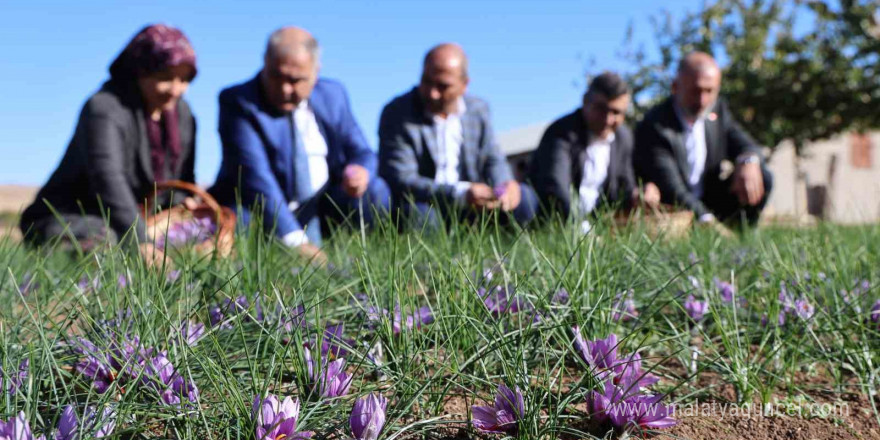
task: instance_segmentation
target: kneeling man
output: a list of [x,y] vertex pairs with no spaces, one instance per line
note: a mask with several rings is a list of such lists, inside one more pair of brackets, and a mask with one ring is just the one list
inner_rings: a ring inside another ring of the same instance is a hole
[[446,219],[453,217],[470,218],[478,211],[499,211],[510,213],[518,224],[525,224],[534,217],[536,199],[530,187],[518,183],[513,177],[509,164],[496,143],[487,104],[483,100],[466,94],[468,83],[467,58],[461,47],[455,44],[441,44],[431,49],[425,56],[420,84],[387,104],[381,115],[379,131],[380,174],[388,183],[396,204],[417,222],[438,226],[437,210]]
[[604,205],[624,209],[632,207],[641,202],[652,205],[659,205],[660,195],[655,185],[647,183],[643,197],[636,182],[632,162],[633,146],[632,133],[623,123],[630,100],[630,92],[624,80],[615,73],[605,72],[592,80],[583,98],[583,106],[552,123],[545,132],[537,149],[532,155],[530,173],[530,178],[541,203],[540,212],[547,217],[558,215],[564,219],[574,215],[581,223],[581,229],[586,232],[591,228],[587,215]]
[[319,63],[319,48],[315,39],[305,30],[290,27],[280,29],[271,35],[265,52],[263,69],[253,79],[222,91],[220,95],[219,130],[223,146],[223,161],[212,191],[221,203],[234,207],[240,198],[244,218],[256,213],[261,214],[264,230],[272,232],[286,244],[297,248],[307,256],[322,255],[316,250],[322,239],[321,220],[344,220],[350,215],[362,215],[367,224],[372,221],[375,213],[387,211],[390,200],[387,185],[377,175],[377,157],[368,145],[351,111],[347,94],[343,86],[335,81],[318,77]]
[[760,147],[736,122],[724,100],[719,98],[721,71],[715,60],[706,53],[696,52],[688,55],[680,62],[672,90],[672,96],[649,111],[637,127],[635,162],[637,175],[656,184],[660,189],[664,203],[673,203],[692,211],[700,222],[713,224],[716,220],[741,225],[755,225],[766,202],[772,187],[772,176],[765,166]]

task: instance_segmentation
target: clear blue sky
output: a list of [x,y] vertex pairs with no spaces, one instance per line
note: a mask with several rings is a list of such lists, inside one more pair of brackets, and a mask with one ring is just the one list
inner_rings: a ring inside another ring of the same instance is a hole
[[0,183],[41,185],[58,163],[69,140],[82,105],[107,77],[108,65],[138,29],[149,23],[162,22],[181,27],[195,46],[200,72],[186,96],[196,115],[198,125],[196,177],[200,183],[212,183],[221,159],[216,125],[218,92],[224,87],[250,78],[258,71],[267,34],[281,25],[298,25],[310,30],[323,46],[322,75],[341,80],[348,88],[356,117],[372,146],[376,145],[378,116],[385,102],[413,86],[418,79],[422,55],[431,45],[448,40],[461,43],[470,56],[471,76],[470,92],[489,101],[497,131],[552,119],[576,107],[583,87],[583,73],[588,59],[595,59],[597,69],[622,67],[614,53],[621,47],[628,22],[636,24],[636,40],[654,49],[649,17],[665,8],[677,14],[700,7],[701,0],[633,0],[435,1],[187,1],[80,1],[0,0],[0,169]]

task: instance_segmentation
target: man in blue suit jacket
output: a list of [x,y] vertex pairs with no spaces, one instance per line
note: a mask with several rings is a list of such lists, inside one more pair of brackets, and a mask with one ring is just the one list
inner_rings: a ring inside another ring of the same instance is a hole
[[445,218],[453,217],[472,218],[478,211],[499,211],[511,214],[518,224],[525,224],[534,217],[537,204],[536,196],[531,188],[514,180],[508,162],[496,143],[487,104],[481,99],[466,94],[468,82],[467,57],[459,45],[448,43],[433,47],[424,58],[421,84],[387,104],[382,113],[379,130],[380,175],[387,180],[397,204],[417,221],[436,226],[438,221],[435,209]]
[[344,87],[336,81],[318,78],[319,50],[317,42],[307,31],[290,27],[275,31],[269,39],[261,72],[251,80],[224,90],[220,94],[219,130],[223,146],[223,160],[212,193],[226,206],[243,205],[239,211],[246,223],[252,214],[260,213],[265,231],[271,232],[289,246],[298,248],[304,255],[324,257],[319,251],[322,219],[339,221],[362,213],[365,221],[371,224],[375,213],[387,211],[389,204],[389,190],[384,181],[377,176],[377,156],[370,148],[353,116]]

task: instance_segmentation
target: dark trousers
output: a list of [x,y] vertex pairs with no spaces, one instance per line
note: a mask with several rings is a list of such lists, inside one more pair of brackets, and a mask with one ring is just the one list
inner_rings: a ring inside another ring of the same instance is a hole
[[[463,223],[473,223],[479,220],[483,214],[467,206],[455,204],[447,201],[425,202],[412,202],[401,198],[395,200],[395,210],[400,216],[398,220],[400,226],[404,228],[413,228],[417,230],[436,231],[440,230],[451,221],[457,220]],[[529,184],[520,183],[521,195],[521,202],[515,209],[508,213],[497,211],[499,223],[503,225],[508,224],[512,221],[521,226],[525,226],[535,218],[539,203],[536,194]]]
[[772,191],[773,185],[773,176],[767,168],[762,165],[762,170],[765,192],[763,198],[757,206],[745,206],[741,205],[736,195],[731,191],[733,176],[723,180],[718,178],[708,179],[704,182],[704,191],[701,199],[704,204],[715,216],[719,221],[741,227],[746,225],[751,226],[756,225]]

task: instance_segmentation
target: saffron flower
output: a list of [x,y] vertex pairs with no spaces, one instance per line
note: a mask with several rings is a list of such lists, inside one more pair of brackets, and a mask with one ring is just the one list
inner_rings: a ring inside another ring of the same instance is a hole
[[111,407],[105,407],[99,419],[96,407],[92,406],[85,409],[82,426],[85,435],[81,435],[80,428],[80,421],[76,413],[73,405],[68,405],[64,409],[59,419],[55,435],[53,440],[79,440],[85,438],[103,438],[111,435],[115,427],[115,413]]
[[689,295],[684,303],[684,307],[689,317],[695,321],[701,321],[708,310],[708,302],[704,301],[697,301],[693,295]]
[[160,399],[165,405],[172,406],[180,406],[183,397],[190,403],[196,403],[198,400],[198,389],[192,381],[186,381],[180,373],[176,371],[169,359],[167,357],[167,353],[163,351],[150,359],[145,368],[145,373],[142,380],[145,384],[160,393]]
[[621,292],[615,295],[612,319],[615,321],[628,321],[637,318],[639,314],[636,308],[634,297],[634,291],[630,289],[624,292]]
[[879,327],[877,328],[880,329],[880,299],[878,299],[873,305],[871,309],[870,316],[870,321]]
[[583,361],[589,366],[594,377],[601,381],[611,378],[614,383],[625,381],[641,387],[647,387],[658,382],[659,378],[651,374],[643,372],[640,354],[636,353],[626,357],[619,357],[617,352],[618,340],[617,336],[612,333],[605,339],[600,339],[593,341],[587,341],[582,337],[579,327],[575,326],[573,330],[575,337],[574,345],[576,350]]
[[814,315],[815,311],[814,307],[805,297],[801,297],[801,298],[795,301],[795,310],[798,317],[803,320],[808,320]]
[[34,437],[28,422],[23,411],[17,414],[17,416],[6,421],[0,420],[0,440],[45,440],[45,436]]
[[574,326],[572,330],[575,336],[574,343],[577,353],[580,357],[592,370],[594,376],[601,380],[611,374],[613,366],[617,364],[617,348],[618,342],[616,334],[611,334],[605,339],[600,339],[593,341],[586,341],[581,334],[579,326]]
[[17,391],[27,379],[29,372],[29,359],[25,357],[19,364],[18,371],[14,373],[10,373],[8,376],[3,371],[0,367],[0,390],[5,390],[9,395],[16,393]]
[[392,320],[392,328],[393,334],[398,335],[404,328],[407,330],[420,329],[422,325],[430,324],[434,322],[434,317],[429,306],[425,306],[421,307],[413,314],[406,315],[405,319],[403,318],[399,305],[396,305]]
[[199,340],[204,336],[205,330],[205,324],[190,320],[186,320],[181,323],[179,332],[183,341],[189,346],[193,347],[197,345]]
[[387,399],[381,395],[371,393],[366,396],[359,398],[355,403],[349,419],[350,428],[355,440],[376,440],[383,428],[386,420],[386,415]]
[[225,299],[222,303],[216,304],[209,309],[209,320],[212,327],[218,326],[221,328],[227,329],[232,328],[231,323],[226,321],[230,318],[246,312],[249,306],[248,298],[244,296],[239,296],[234,300],[230,298]]
[[309,381],[309,387],[313,392],[325,398],[334,398],[346,395],[351,384],[352,377],[345,370],[345,358],[339,358],[328,362],[327,357],[322,357],[321,362],[316,362],[311,356],[310,350],[306,347],[303,348]]
[[208,217],[190,219],[174,223],[170,225],[165,233],[157,238],[156,245],[158,248],[175,247],[201,243],[209,240],[216,234],[217,228],[216,224]]
[[344,324],[340,323],[326,326],[324,330],[322,338],[319,342],[313,342],[320,345],[321,357],[331,359],[346,356],[349,352],[348,348],[355,344],[354,340],[344,337]]
[[615,383],[608,381],[604,385],[601,393],[595,390],[591,391],[587,399],[587,404],[591,417],[600,424],[610,424],[614,429],[626,431],[633,430],[659,429],[673,426],[677,423],[672,416],[675,408],[660,404],[663,395],[642,395],[637,393],[637,388],[628,382]]
[[256,423],[256,440],[300,440],[309,438],[314,434],[311,432],[301,432],[296,430],[300,407],[299,399],[293,399],[289,396],[280,402],[276,396],[270,394],[263,400],[259,396],[255,397],[252,410],[252,414]]
[[517,386],[513,391],[503,384],[498,387],[493,406],[472,406],[473,417],[472,418],[472,423],[477,430],[484,433],[499,433],[513,435],[518,434],[518,422],[525,416],[525,405],[522,393]]
[[497,286],[488,291],[484,288],[479,289],[478,294],[483,300],[484,305],[493,316],[497,318],[504,314],[515,314],[521,311],[527,311],[531,309],[529,304],[524,297],[514,294],[512,287],[507,287]]
[[714,281],[715,286],[719,293],[723,302],[728,303],[732,303],[735,292],[735,289],[732,284],[721,280],[716,277],[713,281]]
[[124,339],[121,343],[115,339],[109,348],[101,350],[89,340],[82,338],[78,339],[78,344],[74,346],[74,351],[82,357],[75,366],[75,370],[82,375],[91,379],[93,386],[99,394],[104,394],[114,382],[122,386],[138,377],[152,351],[141,348],[139,338]]

